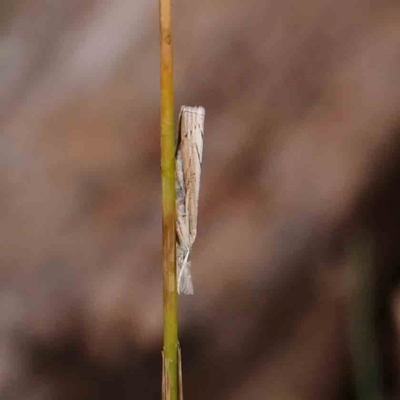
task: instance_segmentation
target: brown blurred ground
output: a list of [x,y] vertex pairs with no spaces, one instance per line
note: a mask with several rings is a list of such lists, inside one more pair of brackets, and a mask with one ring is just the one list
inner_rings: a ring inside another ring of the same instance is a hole
[[[303,400],[355,398],[349,334],[349,304],[355,285],[351,246],[365,233],[374,243],[365,250],[375,273],[374,323],[383,389],[388,396],[397,396],[400,325],[399,259],[399,222],[400,32],[400,5],[396,0],[219,1],[174,1],[176,105],[204,105],[207,111],[199,231],[193,257],[195,296],[180,298],[180,333],[184,359],[185,399],[254,400],[262,399]],[[86,399],[159,399],[162,331],[159,145],[158,2],[117,0],[5,1],[1,4],[0,79],[0,201],[1,205],[0,252],[1,256],[0,321],[0,398],[9,400]]]

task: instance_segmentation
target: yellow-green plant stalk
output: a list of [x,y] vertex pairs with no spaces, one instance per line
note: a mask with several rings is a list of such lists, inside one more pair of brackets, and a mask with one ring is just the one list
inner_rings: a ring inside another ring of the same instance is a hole
[[178,319],[176,265],[176,227],[175,184],[175,143],[174,110],[173,66],[172,43],[171,14],[172,13],[171,0],[160,0],[160,39],[161,105],[161,164],[162,186],[162,220],[163,242],[163,289],[164,323],[163,368],[163,400],[178,400]]

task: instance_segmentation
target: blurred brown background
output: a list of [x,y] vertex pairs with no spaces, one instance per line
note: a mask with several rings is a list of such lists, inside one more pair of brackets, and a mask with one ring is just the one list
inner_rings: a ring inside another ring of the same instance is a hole
[[[194,297],[180,297],[180,335],[183,353],[185,399],[251,400],[266,399],[292,400],[397,398],[399,391],[400,290],[399,212],[400,44],[400,6],[397,0],[217,1],[174,0],[174,28],[176,113],[182,104],[206,107],[205,145],[198,236],[193,253]],[[0,5],[0,153],[1,254],[0,323],[0,397],[5,400],[160,399],[162,320],[159,107],[158,3],[141,0],[3,0]]]

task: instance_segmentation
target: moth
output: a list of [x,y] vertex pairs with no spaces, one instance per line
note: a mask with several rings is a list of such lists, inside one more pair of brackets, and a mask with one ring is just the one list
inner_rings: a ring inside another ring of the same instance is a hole
[[205,109],[202,107],[195,107],[183,106],[179,114],[178,131],[175,160],[176,160],[176,176],[175,180],[176,196],[176,213],[177,217],[176,222],[177,244],[176,250],[177,258],[177,285],[179,294],[193,294],[193,286],[191,274],[191,262],[190,257],[193,244],[196,238],[197,230],[198,205],[203,148],[203,144]]

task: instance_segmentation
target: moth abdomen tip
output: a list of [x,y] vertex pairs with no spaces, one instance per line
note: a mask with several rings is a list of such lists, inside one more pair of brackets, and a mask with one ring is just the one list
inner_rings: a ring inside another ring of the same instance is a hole
[[194,113],[202,115],[205,115],[205,108],[201,106],[182,106],[181,109],[181,113]]

